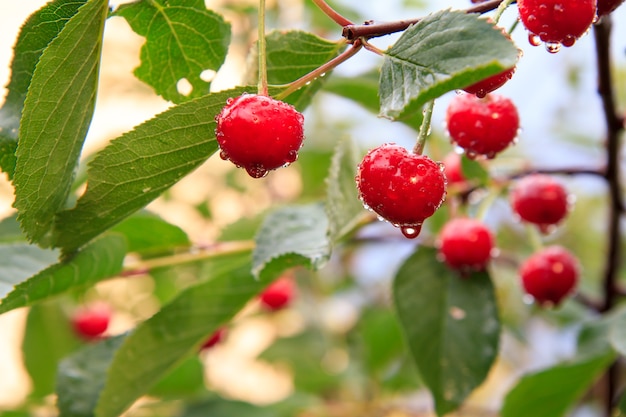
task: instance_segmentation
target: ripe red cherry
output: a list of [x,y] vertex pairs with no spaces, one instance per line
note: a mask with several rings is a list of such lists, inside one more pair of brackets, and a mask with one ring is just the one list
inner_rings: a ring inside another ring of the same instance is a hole
[[259,296],[260,302],[263,307],[271,311],[275,311],[284,308],[290,303],[294,296],[295,286],[293,279],[290,277],[285,276],[277,279],[264,290]]
[[293,106],[266,96],[251,94],[244,94],[234,99],[229,99],[226,105],[216,117],[216,138],[221,149],[220,156],[232,162],[237,166],[245,168],[249,175],[255,178],[263,177],[271,170],[287,165],[295,161],[304,138],[303,117]]
[[536,253],[526,260],[520,267],[519,272],[525,292],[530,295],[541,305],[559,305],[563,298],[572,292],[577,284],[579,273],[579,267],[577,259],[568,251],[562,247],[558,246],[550,246]]
[[480,98],[484,98],[487,94],[499,88],[504,85],[507,81],[511,79],[515,71],[515,66],[502,72],[482,80],[463,89],[467,93],[473,94]]
[[446,182],[445,177],[440,166],[426,156],[408,152],[405,148],[394,144],[385,144],[369,151],[358,166],[356,181],[360,198],[366,206],[401,230],[407,238],[415,238],[419,234],[423,221],[434,214],[445,199],[446,189]]
[[574,1],[552,0],[517,0],[518,8],[520,17],[524,25],[530,33],[531,44],[538,45],[537,37],[546,44],[550,52],[557,52],[561,44],[568,47],[573,45],[577,39],[587,31],[593,22],[596,15],[596,0],[578,0]]
[[221,327],[216,330],[203,344],[200,349],[202,350],[212,348],[223,340],[224,340],[227,334],[227,330],[225,327]]
[[481,270],[485,268],[491,256],[494,245],[494,237],[488,228],[481,222],[477,220],[468,218],[457,218],[446,223],[439,234],[438,245],[438,251],[445,263],[454,269],[463,270]]
[[623,0],[597,0],[597,14],[599,17],[604,16],[612,12],[625,1]]
[[455,184],[464,183],[466,179],[463,174],[462,169],[461,155],[455,152],[450,152],[443,160],[442,162],[445,168],[444,173],[448,184]]
[[514,142],[519,128],[519,117],[516,107],[510,99],[494,94],[489,94],[482,99],[470,94],[458,94],[451,100],[446,113],[447,128],[452,141],[465,150],[466,154],[469,158],[474,158],[480,155],[491,158]]
[[549,231],[550,227],[559,223],[567,215],[569,207],[567,193],[562,184],[547,175],[539,174],[533,174],[519,180],[510,193],[510,201],[514,212],[518,214],[522,220],[537,225],[543,233]]
[[92,305],[77,309],[74,314],[71,321],[74,330],[77,335],[86,340],[94,340],[100,338],[108,328],[112,313],[111,309],[107,304],[101,303],[97,303]]

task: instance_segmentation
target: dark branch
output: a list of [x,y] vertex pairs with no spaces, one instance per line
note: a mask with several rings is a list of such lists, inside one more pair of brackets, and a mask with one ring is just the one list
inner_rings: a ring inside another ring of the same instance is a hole
[[[367,39],[383,36],[406,30],[409,26],[418,22],[421,18],[414,19],[377,23],[371,20],[360,25],[350,25],[344,26],[342,35],[349,41],[353,41],[359,38],[363,37]],[[468,13],[485,13],[497,8],[503,0],[490,0],[472,7],[465,10]]]

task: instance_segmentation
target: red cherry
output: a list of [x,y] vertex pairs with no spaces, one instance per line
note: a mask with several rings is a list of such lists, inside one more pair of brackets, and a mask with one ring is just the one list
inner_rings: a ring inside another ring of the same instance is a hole
[[520,267],[519,272],[525,292],[530,295],[541,305],[559,305],[563,298],[572,292],[577,284],[579,273],[579,267],[577,259],[568,251],[562,247],[558,246],[550,246],[536,253],[526,260]]
[[72,325],[76,334],[86,340],[92,340],[99,339],[100,337],[108,328],[112,313],[111,309],[107,304],[101,303],[96,303],[92,305],[77,309],[72,318]]
[[446,182],[445,177],[440,166],[426,156],[410,153],[403,147],[393,144],[384,144],[368,152],[359,165],[356,179],[359,195],[364,204],[380,216],[401,229],[404,235],[409,238],[414,238],[418,235],[424,220],[433,215],[445,199],[446,189]]
[[541,41],[546,42],[549,52],[557,52],[561,44],[565,46],[572,46],[589,28],[593,22],[596,15],[596,0],[577,0],[573,1],[553,0],[518,0],[518,9],[521,20],[531,35],[531,42],[534,46],[539,42],[534,38],[538,37]]
[[223,340],[224,340],[227,334],[227,328],[223,327],[219,328],[205,341],[201,347],[201,350],[208,349],[212,348]]
[[515,66],[502,72],[482,80],[478,82],[463,89],[467,93],[473,94],[480,98],[484,98],[487,94],[499,88],[504,85],[507,81],[511,79],[515,71]]
[[470,94],[459,94],[454,97],[447,108],[446,118],[448,132],[452,139],[457,145],[465,150],[467,156],[472,159],[480,154],[490,159],[514,142],[519,128],[519,117],[516,107],[510,99],[494,94],[489,94],[482,99]]
[[251,94],[244,94],[235,99],[229,99],[220,114],[216,116],[216,137],[221,150],[220,156],[231,161],[237,166],[245,168],[249,175],[255,178],[266,176],[267,172],[294,162],[304,139],[303,116],[293,106],[266,96]]
[[294,297],[295,287],[294,280],[290,277],[280,277],[267,287],[259,296],[262,306],[271,311],[275,311],[286,307]]
[[537,225],[543,232],[547,232],[551,226],[558,224],[567,215],[569,207],[567,192],[561,184],[548,175],[538,174],[534,174],[520,179],[510,192],[510,200],[513,210],[519,215],[522,220]]
[[455,152],[450,152],[443,160],[442,162],[445,168],[444,173],[448,184],[453,184],[464,183],[466,179],[463,174],[462,169],[461,155]]
[[612,12],[624,2],[624,0],[597,0],[597,14],[599,17],[604,16]]
[[454,269],[464,270],[481,270],[485,268],[491,256],[494,245],[494,237],[488,228],[481,222],[477,220],[468,218],[456,218],[445,224],[439,235],[439,253],[447,265]]

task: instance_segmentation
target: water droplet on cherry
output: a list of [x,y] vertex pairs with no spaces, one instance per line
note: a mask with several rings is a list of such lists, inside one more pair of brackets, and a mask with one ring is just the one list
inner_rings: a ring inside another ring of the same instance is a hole
[[415,224],[417,225],[403,226],[400,228],[402,233],[405,237],[409,239],[413,239],[419,236],[422,226],[421,224]]
[[554,54],[559,52],[561,48],[561,43],[557,42],[547,42],[545,45],[546,49],[549,53]]

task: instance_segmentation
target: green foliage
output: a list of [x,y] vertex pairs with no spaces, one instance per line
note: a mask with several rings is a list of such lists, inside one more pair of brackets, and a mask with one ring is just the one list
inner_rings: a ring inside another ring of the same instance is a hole
[[265,280],[275,277],[284,270],[299,265],[303,265],[313,268],[320,268],[330,257],[331,245],[327,235],[328,221],[323,205],[319,204],[312,204],[307,206],[291,207],[286,207],[269,214],[263,223],[257,235],[252,268],[255,277]]
[[401,37],[385,54],[380,80],[381,115],[390,118],[397,118],[410,109],[414,111],[429,101],[438,97],[449,91],[466,87],[487,77],[498,73],[515,65],[518,57],[518,50],[507,35],[491,24],[477,16],[458,11],[447,11],[432,13],[405,31]]
[[218,149],[214,131],[215,125],[215,116],[221,109],[228,98],[243,93],[243,88],[207,95],[172,108],[114,140],[92,160],[88,171],[87,190],[78,200],[75,208],[58,213],[55,238],[55,244],[68,252],[73,251],[131,214],[143,207],[209,158]]
[[32,305],[76,288],[83,288],[96,283],[104,279],[112,277],[121,272],[123,260],[126,253],[126,243],[124,238],[118,235],[111,234],[94,241],[72,257],[51,266],[15,286],[13,290],[5,296],[0,305],[0,314],[13,309]]
[[483,272],[472,273],[463,278],[437,260],[435,249],[419,248],[401,267],[396,276],[393,288],[394,300],[407,342],[422,378],[434,396],[437,414],[441,416],[458,408],[471,391],[483,382],[497,355],[500,329],[494,289],[488,274]]
[[[206,9],[202,0],[150,0],[121,5],[114,14],[124,17],[135,32],[147,39],[141,51],[141,65],[135,69],[135,75],[141,80],[153,87],[157,93],[167,100],[177,103],[209,94],[210,81],[203,79],[203,71],[217,71],[224,62],[230,41],[230,25],[218,14]],[[191,90],[187,95],[178,90],[179,81],[184,79],[192,86]]]
[[15,153],[21,114],[35,68],[45,49],[52,40],[57,37],[68,21],[86,1],[62,0],[54,0],[31,15],[22,27],[14,48],[15,53],[11,67],[12,77],[7,86],[8,93],[0,110],[0,169],[8,174],[9,178],[13,177],[16,162]]
[[44,50],[32,76],[21,117],[19,133],[19,143],[16,153],[17,158],[14,179],[16,197],[14,205],[18,210],[21,227],[29,238],[46,246],[51,244],[45,236],[52,228],[55,214],[63,208],[69,192],[74,172],[94,109],[104,23],[108,10],[108,2],[103,0],[90,0],[67,22],[63,29]]

